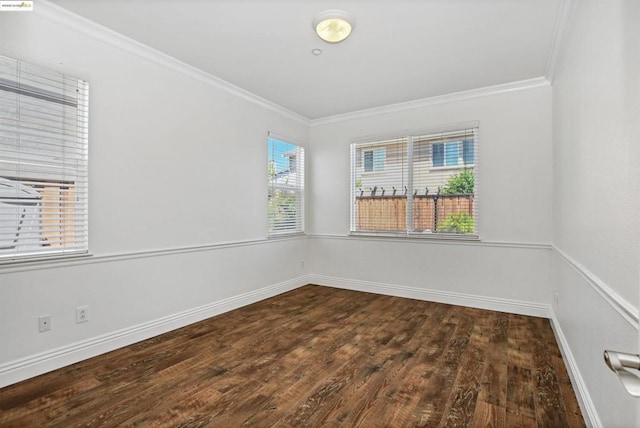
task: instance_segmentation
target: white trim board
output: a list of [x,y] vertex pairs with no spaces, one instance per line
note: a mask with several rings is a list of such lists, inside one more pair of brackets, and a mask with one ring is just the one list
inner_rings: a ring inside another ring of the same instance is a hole
[[217,243],[152,250],[143,250],[131,252],[95,255],[91,254],[85,254],[78,256],[63,256],[39,259],[28,259],[13,261],[8,260],[0,262],[0,276],[4,273],[12,273],[22,271],[30,271],[63,267],[87,264],[104,263],[145,258],[197,252],[211,251],[228,248],[275,243],[291,240],[306,239],[308,236],[301,234],[287,236],[283,236],[276,238],[270,238],[251,240],[221,242]]
[[562,0],[560,13],[557,21],[552,48],[547,59],[547,62],[545,70],[545,78],[552,84],[560,52],[562,49],[565,38],[570,26],[578,0]]
[[549,305],[514,300],[438,290],[420,288],[409,286],[381,283],[313,274],[309,274],[307,278],[311,284],[379,294],[462,306],[530,316],[549,318],[551,309]]
[[640,317],[638,308],[633,305],[624,298],[618,294],[598,277],[581,264],[559,248],[552,246],[553,253],[557,254],[561,260],[569,266],[583,278],[596,292],[620,314],[630,325],[636,329],[640,329]]
[[158,319],[82,341],[16,360],[0,365],[0,388],[85,360],[188,325],[295,289],[305,285],[309,282],[307,276],[303,275],[296,278],[235,296],[217,301]]
[[308,234],[307,237],[315,239],[324,239],[343,240],[350,241],[354,240],[365,241],[374,241],[398,243],[409,244],[446,245],[454,245],[474,247],[496,247],[522,249],[543,250],[551,250],[551,245],[543,243],[512,242],[500,241],[473,240],[459,239],[451,239],[427,238],[418,236],[414,237],[406,236],[387,236],[361,235],[315,234]]
[[530,79],[501,84],[431,97],[405,102],[367,109],[321,118],[310,120],[310,126],[314,127],[346,121],[399,112],[447,103],[463,101],[481,97],[501,94],[509,92],[542,87],[550,86],[550,82],[544,76]]
[[572,353],[567,340],[563,333],[559,322],[556,317],[552,309],[550,315],[551,325],[564,361],[568,371],[573,388],[576,393],[577,399],[582,413],[588,426],[595,428],[601,428],[602,424],[597,413],[595,406],[580,372],[576,361]]

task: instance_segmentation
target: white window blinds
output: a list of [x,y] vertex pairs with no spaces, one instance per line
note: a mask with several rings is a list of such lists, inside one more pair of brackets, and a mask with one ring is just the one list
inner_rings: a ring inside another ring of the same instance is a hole
[[397,138],[351,144],[351,232],[399,235],[438,234],[453,237],[476,235],[478,129],[474,127],[444,132],[410,135]]
[[274,236],[293,233],[304,233],[304,147],[288,142],[281,138],[270,134],[267,139],[268,151],[268,230],[269,236]]
[[87,158],[88,154],[88,84],[81,80],[9,58],[0,56],[0,259],[84,252],[88,250]]

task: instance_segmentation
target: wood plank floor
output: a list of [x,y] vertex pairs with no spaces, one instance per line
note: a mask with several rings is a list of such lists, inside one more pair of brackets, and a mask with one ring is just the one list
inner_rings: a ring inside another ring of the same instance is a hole
[[0,390],[0,427],[146,426],[217,427],[259,426],[430,427],[583,427],[584,422],[548,320],[510,314],[316,286],[308,286],[82,362]]

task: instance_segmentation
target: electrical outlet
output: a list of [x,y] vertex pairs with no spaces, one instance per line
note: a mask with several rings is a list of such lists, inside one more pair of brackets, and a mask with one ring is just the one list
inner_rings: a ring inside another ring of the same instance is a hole
[[554,301],[555,305],[558,305],[559,301],[559,294],[557,290],[554,290]]
[[76,308],[76,323],[81,323],[89,321],[89,319],[88,306],[84,305],[86,306],[80,306]]
[[40,316],[38,319],[39,328],[39,332],[45,332],[51,330],[51,316],[49,315],[43,315],[45,316]]
[[304,268],[304,262],[305,264],[304,259],[301,259],[300,264],[301,264],[301,268],[305,269]]

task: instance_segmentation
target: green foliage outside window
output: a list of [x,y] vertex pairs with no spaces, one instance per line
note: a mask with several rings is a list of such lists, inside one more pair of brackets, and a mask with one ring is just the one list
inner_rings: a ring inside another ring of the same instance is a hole
[[297,214],[297,201],[295,192],[279,190],[274,190],[269,196],[268,210],[269,230],[285,230],[290,229],[296,224]]
[[448,216],[442,223],[438,223],[438,232],[458,233],[467,234],[474,233],[474,220],[468,213],[464,212],[457,212],[459,213],[454,213]]
[[475,180],[473,172],[471,169],[465,169],[457,175],[450,177],[447,183],[441,193],[445,195],[464,194],[474,194],[474,182]]

